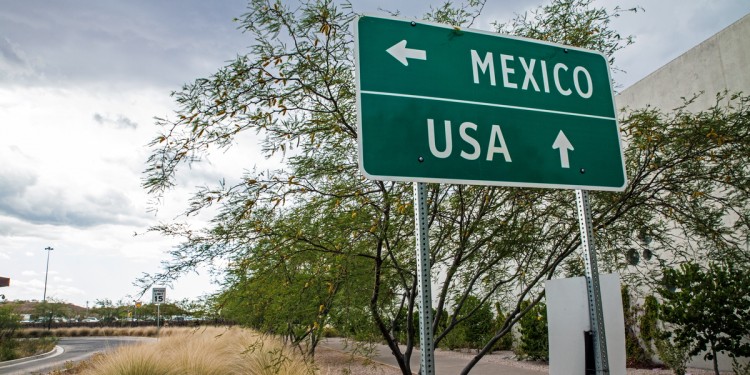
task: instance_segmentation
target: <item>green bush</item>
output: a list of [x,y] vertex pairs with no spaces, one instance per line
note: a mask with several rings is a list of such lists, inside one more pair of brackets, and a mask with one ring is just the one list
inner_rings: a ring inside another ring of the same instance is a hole
[[451,350],[466,348],[467,346],[465,327],[459,324],[452,329],[439,343],[439,346],[446,349]]
[[660,320],[668,325],[672,341],[688,349],[691,357],[705,352],[702,358],[713,361],[714,373],[719,375],[717,355],[722,352],[732,357],[750,357],[750,343],[745,340],[750,329],[750,301],[747,297],[747,292],[750,288],[750,272],[734,263],[711,263],[704,265],[692,261],[680,264],[679,268],[666,268],[661,271],[663,275],[661,284],[657,290],[662,299],[658,312]]
[[[652,364],[650,352],[643,348],[635,330],[638,319],[638,306],[631,303],[631,297],[627,285],[623,285],[621,290],[625,328],[626,356],[626,365],[629,367],[650,367]],[[644,327],[644,316],[640,316],[640,326]],[[643,340],[650,347],[650,341]]]
[[20,317],[14,313],[10,306],[0,306],[0,361],[10,360],[16,358],[16,350],[18,343],[14,336],[16,331],[20,326]]
[[341,337],[340,333],[335,327],[331,326],[327,326],[323,328],[323,337],[329,338],[336,337]]
[[16,353],[17,340],[6,340],[0,343],[0,361],[5,361],[15,359],[17,358]]
[[691,357],[689,353],[689,347],[684,344],[677,342],[672,342],[666,335],[657,333],[654,336],[654,345],[657,353],[661,361],[677,375],[685,375],[686,373],[687,364]]
[[469,295],[463,302],[459,309],[459,304],[460,300],[456,300],[453,306],[454,310],[458,310],[456,318],[459,322],[440,342],[439,345],[451,350],[456,349],[481,349],[492,338],[494,329],[494,321],[492,312],[490,306],[486,303],[482,303],[479,298]]
[[735,358],[733,356],[732,360],[732,364],[733,374],[736,375],[750,375],[750,362],[744,363],[744,364],[740,362]]
[[20,332],[20,317],[14,313],[11,306],[0,306],[0,362],[47,352],[56,346],[57,340],[52,338],[19,340],[17,337]]
[[493,325],[494,321],[492,312],[489,304],[485,303],[481,304],[479,298],[472,296],[468,296],[463,307],[464,314],[467,314],[474,309],[474,313],[466,318],[462,323],[465,329],[467,348],[476,349],[481,349],[485,344],[493,335]]
[[25,357],[34,355],[46,353],[54,349],[55,345],[58,343],[59,339],[55,337],[44,337],[44,338],[25,340],[19,340],[16,349],[16,358]]
[[[517,354],[523,357],[527,357],[534,360],[548,360],[549,356],[549,349],[547,320],[546,305],[542,302],[540,302],[530,310],[519,320],[520,332],[520,344],[517,348]],[[529,306],[530,302],[524,300],[521,305],[522,310]]]
[[[512,350],[513,346],[513,331],[511,330],[501,338],[494,344],[493,350]],[[495,333],[501,330],[505,321],[507,317],[503,311],[502,306],[498,303],[495,304],[496,316],[494,326]]]
[[650,295],[645,298],[643,315],[640,317],[639,324],[640,335],[641,339],[645,345],[645,348],[648,353],[652,355],[654,354],[654,343],[657,333],[657,326],[659,305],[657,299],[652,295]]

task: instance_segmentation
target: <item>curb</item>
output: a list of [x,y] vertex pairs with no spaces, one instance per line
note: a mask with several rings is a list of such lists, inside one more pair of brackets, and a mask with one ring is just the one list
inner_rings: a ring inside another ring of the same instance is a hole
[[0,368],[9,367],[13,365],[27,361],[46,358],[55,355],[59,352],[61,353],[65,350],[57,344],[51,351],[44,353],[22,358],[0,362]]

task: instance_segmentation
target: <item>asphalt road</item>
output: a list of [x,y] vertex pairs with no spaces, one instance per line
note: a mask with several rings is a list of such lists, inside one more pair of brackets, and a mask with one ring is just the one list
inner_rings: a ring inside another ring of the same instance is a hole
[[24,359],[4,362],[0,362],[0,374],[6,375],[37,374],[45,374],[54,370],[63,368],[66,362],[76,362],[88,359],[95,353],[108,351],[122,345],[129,345],[141,342],[155,340],[154,338],[131,337],[81,337],[77,338],[61,338],[54,353],[38,358]]

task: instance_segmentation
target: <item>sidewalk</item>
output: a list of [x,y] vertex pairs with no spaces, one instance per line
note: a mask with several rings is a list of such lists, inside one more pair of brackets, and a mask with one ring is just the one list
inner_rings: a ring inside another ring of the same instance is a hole
[[[531,362],[519,362],[507,358],[509,351],[498,354],[487,355],[471,369],[471,374],[482,375],[537,375],[549,373],[547,366]],[[436,375],[457,375],[475,355],[471,353],[464,353],[448,351],[439,349],[435,351]],[[321,341],[322,346],[349,353],[354,352],[364,356],[370,347],[362,348],[353,348],[353,342],[338,338],[328,338]],[[385,345],[379,344],[372,344],[370,358],[371,360],[398,368],[397,363],[389,348]],[[411,358],[411,369],[415,375],[419,369],[420,351],[415,349]]]

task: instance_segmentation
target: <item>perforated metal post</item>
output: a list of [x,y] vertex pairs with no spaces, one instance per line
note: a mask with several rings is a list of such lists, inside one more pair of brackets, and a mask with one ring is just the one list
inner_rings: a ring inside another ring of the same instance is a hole
[[157,334],[158,334],[160,326],[160,304],[157,304]]
[[593,239],[593,231],[588,194],[588,191],[576,190],[576,199],[581,237],[581,243],[584,257],[586,258],[585,267],[585,273],[591,330],[593,334],[596,374],[609,374],[609,368],[603,312],[601,301],[601,294],[595,246]]
[[427,221],[426,184],[417,182],[414,186],[415,230],[416,234],[416,252],[418,271],[419,315],[420,347],[421,351],[420,372],[421,375],[435,375],[434,349],[434,344],[432,328],[431,293],[430,258],[429,245],[429,237]]

